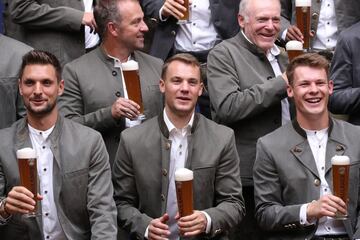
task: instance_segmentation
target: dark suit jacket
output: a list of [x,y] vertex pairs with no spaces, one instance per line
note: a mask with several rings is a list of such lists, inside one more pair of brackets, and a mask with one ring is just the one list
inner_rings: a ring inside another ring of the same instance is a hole
[[[120,137],[120,133],[125,127],[125,118],[116,121],[111,114],[111,107],[118,97],[124,97],[122,81],[122,75],[120,69],[114,67],[114,60],[106,55],[100,47],[68,64],[64,67],[63,76],[65,83],[65,90],[63,95],[58,98],[60,112],[66,117],[99,131],[102,135],[110,157],[110,164],[114,160]],[[147,119],[151,118],[162,112],[163,106],[162,95],[159,89],[159,84],[162,61],[139,51],[135,51],[133,57],[139,64],[139,72],[144,108],[144,113]]]
[[339,114],[349,114],[349,122],[360,125],[360,47],[360,21],[358,23],[347,29],[342,32],[339,38],[332,62],[330,78],[334,81],[334,91],[330,99],[329,107],[332,113]]
[[32,48],[20,42],[0,34],[0,102],[0,129],[3,128],[8,127],[14,122],[18,119],[26,114],[23,104],[21,96],[19,95],[18,84],[18,75],[22,60],[22,56],[31,50]]
[[[356,0],[334,0],[335,8],[335,12],[338,29],[338,33],[360,20],[360,1]],[[282,9],[281,14],[282,17],[281,22],[282,26],[279,36],[281,36],[284,30],[290,26],[296,24],[295,9],[295,0],[281,0],[281,5]],[[317,0],[312,0],[311,3],[311,31],[317,32],[317,28],[320,14],[321,1]],[[310,46],[312,46],[312,38],[311,40]]]
[[[49,138],[51,142],[51,150],[54,156],[53,173],[53,185],[54,199],[60,224],[67,238],[79,240],[102,239],[116,239],[117,230],[116,223],[116,210],[113,198],[113,191],[109,161],[103,141],[99,133],[72,121],[59,117]],[[26,147],[32,147],[26,120],[26,118],[18,121],[9,128],[0,131],[0,200],[15,186],[19,186],[20,181],[16,154],[16,150]],[[42,220],[41,216],[34,218],[22,218],[20,214],[14,214],[6,225],[0,227],[0,235],[2,240],[35,240],[44,239],[42,229]]]
[[[308,227],[303,227],[300,223],[300,211],[301,205],[319,199],[321,182],[310,146],[307,140],[305,131],[301,129],[297,122],[293,122],[288,124],[265,136],[259,139],[257,146],[257,155],[254,167],[254,181],[256,212],[256,217],[260,226],[268,232],[265,239],[278,240],[287,239],[298,240],[311,239],[316,229],[316,225],[312,225]],[[325,178],[332,191],[331,158],[335,155],[345,155],[349,156],[351,162],[350,173],[349,196],[348,211],[349,219],[344,221],[344,225],[351,239],[356,238],[360,238],[359,214],[360,200],[360,150],[358,144],[360,133],[360,129],[357,127],[345,122],[337,120],[331,120],[327,145],[326,148]]]
[[[151,55],[158,57],[164,60],[171,54],[175,40],[176,35],[179,26],[176,19],[171,16],[167,21],[163,22],[159,19],[159,11],[165,1],[161,0],[143,0],[141,2],[145,15],[157,19],[158,24],[155,31],[150,52]],[[238,32],[240,28],[238,24],[237,17],[240,0],[209,0],[211,12],[211,19],[220,38],[225,39],[231,38]]]
[[[10,12],[11,19],[20,26],[12,26],[15,30],[21,32],[14,35],[20,38],[18,40],[22,41],[36,49],[46,50],[54,54],[60,61],[62,66],[85,53],[85,44],[84,29],[81,23],[84,12],[84,6],[82,0],[32,0],[27,1],[19,0],[9,0]],[[9,33],[10,36],[15,34]]]
[[[256,142],[259,137],[263,136],[281,126],[281,100],[286,97],[286,84],[281,76],[276,77],[268,60],[263,52],[244,38],[243,34],[240,31],[235,37],[224,41],[216,46],[210,53],[208,57],[208,86],[210,99],[212,106],[212,116],[215,121],[228,126],[234,130],[238,152],[241,160],[240,165],[242,182],[244,186],[252,186],[252,174],[253,164],[255,160],[256,146]],[[283,72],[287,63],[287,57],[283,53],[278,56],[278,62]]]
[[[165,213],[169,182],[168,176],[170,160],[171,142],[168,138],[169,134],[162,115],[133,128],[128,129],[122,132],[121,139],[116,159],[113,168],[114,197],[118,211],[118,224],[130,234],[132,239],[143,239],[145,231],[151,220],[160,217]],[[207,237],[215,239],[227,239],[227,232],[238,225],[244,216],[244,204],[239,173],[239,160],[236,149],[233,132],[226,127],[219,125],[196,113],[190,136],[188,138],[188,156],[184,167],[194,170],[194,181],[193,185],[194,199],[194,209],[206,211],[211,218],[212,224],[211,231]],[[200,236],[192,239],[202,239],[206,236]]]

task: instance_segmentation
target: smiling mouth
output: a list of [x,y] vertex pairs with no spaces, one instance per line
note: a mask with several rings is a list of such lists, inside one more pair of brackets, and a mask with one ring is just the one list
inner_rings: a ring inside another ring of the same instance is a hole
[[321,98],[312,98],[310,99],[306,99],[307,102],[313,104],[319,103],[321,100]]

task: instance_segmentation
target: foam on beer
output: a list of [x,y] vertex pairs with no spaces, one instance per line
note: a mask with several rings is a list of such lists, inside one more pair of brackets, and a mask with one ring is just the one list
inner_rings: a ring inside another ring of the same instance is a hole
[[133,60],[130,60],[121,64],[123,72],[124,71],[132,71],[137,70],[139,69],[138,62],[137,62]]
[[350,164],[350,160],[348,156],[342,156],[334,155],[336,156],[332,157],[331,161],[332,165],[348,165]]
[[190,170],[186,168],[180,168],[175,171],[175,181],[188,181],[193,180],[193,171]]
[[305,7],[310,6],[311,6],[311,0],[296,0],[295,2],[295,6],[299,7],[302,6],[300,7],[305,6],[303,7],[307,6]]
[[27,147],[28,148],[24,148],[17,150],[16,154],[18,159],[29,159],[36,158],[36,151],[34,149]]
[[294,40],[290,41],[289,40],[286,44],[286,49],[287,51],[296,50],[302,51],[303,50],[303,46],[302,42]]

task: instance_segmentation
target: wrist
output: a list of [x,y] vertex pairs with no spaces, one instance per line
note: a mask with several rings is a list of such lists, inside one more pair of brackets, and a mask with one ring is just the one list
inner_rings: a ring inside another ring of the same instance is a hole
[[11,216],[11,215],[6,209],[6,198],[3,198],[0,202],[0,213],[1,217],[5,219]]

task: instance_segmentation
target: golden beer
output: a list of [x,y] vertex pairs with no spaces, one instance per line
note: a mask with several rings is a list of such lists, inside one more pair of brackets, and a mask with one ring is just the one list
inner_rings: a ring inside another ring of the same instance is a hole
[[[349,157],[345,156],[334,156],[331,160],[332,165],[333,183],[333,189],[334,195],[340,198],[341,198],[346,204],[348,200],[349,180],[349,173],[350,161]],[[338,219],[346,219],[347,215],[337,212],[335,218]]]
[[178,23],[181,24],[188,23],[189,21],[189,15],[190,17],[189,10],[190,12],[189,7],[189,0],[184,0],[183,6],[186,8],[185,12],[183,12],[183,14],[184,16],[180,18],[179,17]]
[[303,44],[299,41],[292,40],[287,42],[285,47],[288,54],[289,61],[290,61],[296,57],[304,53],[303,50]]
[[306,49],[309,49],[310,45],[310,24],[311,4],[311,0],[296,0],[296,20],[297,26],[302,33],[304,37],[304,46],[302,46]]
[[[34,200],[37,201],[37,168],[36,151],[31,148],[24,148],[19,150],[18,150],[16,154],[17,154],[18,163],[20,178],[20,185],[23,186],[33,193],[34,197]],[[34,211],[28,214],[25,214],[26,217],[33,217],[37,214],[35,214],[36,210],[36,204],[35,207]]]
[[178,209],[180,217],[191,215],[193,212],[193,173],[190,169],[182,168],[175,171],[175,183],[176,187],[177,199]]
[[139,68],[138,64],[135,60],[130,60],[130,61],[123,63],[122,64],[122,69],[125,83],[128,95],[128,98],[132,100],[137,103],[140,107],[139,111],[140,111],[141,116],[139,117],[143,118],[144,109],[143,104],[141,90],[140,80],[138,72]]

